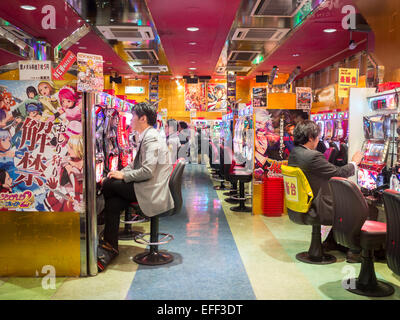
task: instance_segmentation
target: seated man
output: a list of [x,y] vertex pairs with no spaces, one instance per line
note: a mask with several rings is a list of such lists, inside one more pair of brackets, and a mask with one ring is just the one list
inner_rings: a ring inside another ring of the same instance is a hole
[[[322,225],[332,225],[334,216],[332,198],[328,183],[332,177],[340,177],[347,178],[355,174],[358,165],[361,161],[363,156],[362,152],[356,152],[352,158],[351,162],[341,167],[338,167],[328,162],[325,157],[321,152],[316,151],[317,146],[320,139],[321,128],[315,122],[308,120],[298,123],[294,131],[294,142],[295,146],[291,152],[288,161],[288,165],[301,168],[305,175],[311,187],[315,197],[314,202],[315,208]],[[331,231],[328,241],[333,241],[332,233]]]
[[103,193],[105,201],[105,223],[104,240],[98,248],[98,267],[101,272],[106,266],[118,253],[118,235],[121,211],[125,210],[131,202],[137,201],[142,212],[148,217],[152,217],[167,211],[174,207],[173,199],[169,189],[169,178],[172,171],[172,166],[169,162],[169,153],[165,140],[161,138],[158,131],[152,127],[156,124],[157,112],[154,107],[146,103],[135,104],[131,123],[132,129],[139,133],[139,143],[137,153],[133,162],[120,171],[113,171],[108,173],[107,177],[103,182]]

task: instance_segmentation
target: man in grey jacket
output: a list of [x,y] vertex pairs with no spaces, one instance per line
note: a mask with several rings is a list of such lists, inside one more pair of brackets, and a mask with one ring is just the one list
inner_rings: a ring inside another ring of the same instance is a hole
[[[347,178],[355,174],[357,167],[362,160],[363,154],[358,151],[353,156],[351,162],[341,167],[336,166],[329,162],[322,153],[316,150],[320,137],[321,130],[315,122],[307,120],[297,124],[294,133],[294,141],[295,147],[291,152],[288,159],[288,165],[302,169],[310,185],[314,195],[313,203],[322,225],[332,225],[334,216],[332,195],[331,194],[328,183],[332,177],[340,177]],[[359,253],[350,251],[347,255],[347,262],[357,262],[358,258],[354,256]],[[332,249],[335,245],[331,231],[325,243],[328,250],[328,244]]]
[[119,221],[120,213],[132,202],[137,201],[142,212],[148,217],[152,217],[172,209],[174,205],[173,199],[169,187],[169,180],[172,169],[172,165],[169,160],[170,155],[165,140],[160,137],[159,132],[152,127],[156,124],[157,113],[156,108],[146,103],[141,103],[135,106],[131,123],[132,129],[139,133],[139,143],[137,153],[134,161],[120,171],[115,171],[109,172],[103,184],[103,193],[105,200],[105,227],[104,238],[105,242],[118,252],[118,239]]

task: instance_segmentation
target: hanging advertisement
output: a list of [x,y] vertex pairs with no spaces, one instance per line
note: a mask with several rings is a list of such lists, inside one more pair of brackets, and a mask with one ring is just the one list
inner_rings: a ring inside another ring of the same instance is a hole
[[78,85],[77,90],[80,92],[102,92],[104,88],[103,65],[103,60],[102,56],[82,53],[77,53],[78,73]]
[[83,212],[83,172],[84,154],[81,117],[82,110],[81,97],[72,82],[64,81],[0,81],[0,188],[0,211],[30,211]]
[[312,104],[312,89],[308,87],[296,87],[296,108],[299,109],[307,110],[311,110]]
[[263,177],[268,171],[278,173],[280,173],[280,166],[288,159],[290,152],[294,147],[293,131],[297,123],[308,118],[308,114],[301,110],[266,109],[264,108],[254,108],[255,124],[255,168],[254,175],[255,181],[261,182]]
[[207,103],[205,88],[206,87],[204,82],[200,82],[195,84],[186,83],[185,86],[185,111],[189,111],[193,109],[200,111],[206,111],[206,107]]
[[253,107],[267,107],[267,103],[268,89],[267,87],[254,87],[252,91],[252,103]]
[[227,87],[226,83],[222,84],[213,83],[209,83],[208,85],[207,92],[208,106],[207,104],[207,111],[217,111],[221,112],[227,110]]
[[47,81],[51,80],[51,61],[46,61],[32,60],[30,61],[18,61],[19,77],[20,80],[40,80]]
[[351,68],[339,68],[339,75],[338,90],[338,94],[339,98],[347,98],[349,97],[349,93],[350,87],[356,87],[358,86],[359,76],[359,69]]
[[76,61],[77,59],[75,55],[72,51],[68,51],[64,58],[62,60],[57,67],[53,70],[52,77],[53,75],[53,80],[61,80],[63,79],[63,75],[69,70]]

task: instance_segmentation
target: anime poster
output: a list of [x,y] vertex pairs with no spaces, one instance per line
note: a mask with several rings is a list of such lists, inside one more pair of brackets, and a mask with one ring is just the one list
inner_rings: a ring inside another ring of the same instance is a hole
[[296,108],[299,109],[307,110],[311,110],[312,104],[312,89],[308,87],[296,87]]
[[208,100],[207,111],[226,111],[227,107],[227,87],[226,83],[222,84],[217,84],[209,83],[208,85],[207,98]]
[[205,87],[205,83],[200,83],[200,82],[196,84],[185,83],[185,111],[189,111],[193,109],[200,111],[206,111],[206,105],[207,99],[206,101]]
[[262,181],[263,175],[269,171],[279,173],[280,162],[285,161],[289,158],[290,151],[294,148],[293,131],[297,123],[305,119],[308,119],[308,114],[300,110],[266,109],[264,108],[254,108],[255,122],[255,181]]
[[84,211],[83,200],[83,176],[84,152],[81,117],[82,110],[81,97],[72,82],[64,81],[0,81],[0,211],[31,211],[80,212]]
[[103,60],[102,56],[80,53],[77,54],[78,72],[78,92],[102,92],[104,87],[103,66]]
[[252,91],[252,101],[253,107],[267,107],[267,97],[268,91],[267,93],[268,88],[266,87],[254,87]]

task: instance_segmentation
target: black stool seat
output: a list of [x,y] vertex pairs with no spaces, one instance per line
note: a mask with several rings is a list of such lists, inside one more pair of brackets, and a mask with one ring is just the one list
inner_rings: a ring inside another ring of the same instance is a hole
[[290,220],[297,224],[304,225],[312,225],[312,230],[311,243],[308,251],[299,253],[296,256],[297,259],[302,262],[312,264],[330,264],[336,262],[336,257],[332,255],[324,253],[323,251],[321,235],[321,223],[318,215],[312,206],[308,213],[304,213],[298,212],[287,209]]
[[386,241],[386,224],[374,221],[367,220],[370,212],[367,202],[357,185],[350,181],[343,178],[335,177],[330,179],[329,184],[333,195],[334,219],[333,225],[334,237],[337,243],[354,250],[361,250],[361,268],[358,277],[354,279],[350,279],[350,285],[346,290],[359,295],[375,297],[384,297],[394,294],[394,289],[390,284],[377,280],[374,265],[374,250],[381,248]]
[[250,212],[252,211],[252,207],[245,206],[246,198],[244,187],[244,184],[252,181],[252,172],[247,170],[239,169],[235,169],[237,170],[234,170],[230,173],[229,178],[232,182],[239,182],[239,195],[238,197],[234,197],[232,198],[239,201],[239,206],[233,207],[229,209],[236,212]]

